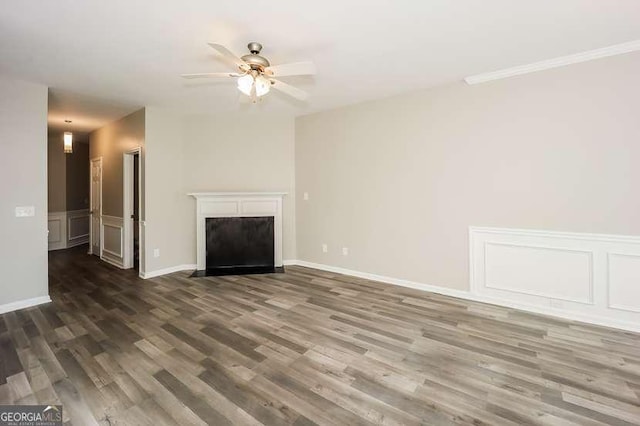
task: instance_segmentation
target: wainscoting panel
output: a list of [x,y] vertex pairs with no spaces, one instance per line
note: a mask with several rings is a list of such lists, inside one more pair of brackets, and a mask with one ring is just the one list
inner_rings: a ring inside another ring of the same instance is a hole
[[608,290],[609,302],[608,306],[613,309],[622,310],[640,313],[640,255],[634,254],[608,253]]
[[83,244],[87,244],[89,241],[89,234],[90,218],[88,209],[81,209],[83,210],[69,211],[67,213],[67,247],[71,247]]
[[124,230],[123,218],[111,216],[102,215],[101,242],[101,259],[110,263],[118,267],[123,268],[123,264],[124,240],[123,236]]
[[48,212],[48,251],[67,248],[66,233],[66,212]]
[[629,329],[640,329],[640,237],[525,230],[471,227],[469,231],[471,292],[474,298],[493,303],[580,320]]
[[48,248],[50,251],[68,248],[83,244],[87,244],[89,240],[89,211],[86,209],[79,210],[58,212],[48,212]]
[[49,217],[49,243],[57,243],[62,241],[62,223],[63,221],[58,218],[53,219]]
[[587,251],[509,244],[486,242],[484,251],[485,255],[485,286],[489,288],[549,298],[585,303],[592,303],[592,252]]

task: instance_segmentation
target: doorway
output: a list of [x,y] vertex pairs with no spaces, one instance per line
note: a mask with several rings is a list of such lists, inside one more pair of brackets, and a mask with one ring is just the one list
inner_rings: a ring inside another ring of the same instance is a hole
[[89,254],[92,254],[101,257],[101,228],[102,206],[102,157],[90,159],[90,239]]
[[133,266],[135,269],[139,269],[139,261],[140,231],[139,227],[140,209],[139,165],[140,153],[135,153],[133,164],[134,169],[133,174],[133,221],[134,219],[133,228],[133,237],[134,241],[133,248]]
[[142,255],[141,250],[141,224],[142,211],[141,192],[141,150],[139,147],[124,153],[123,199],[124,215],[124,253],[123,264],[125,269],[134,268],[140,272],[140,267]]

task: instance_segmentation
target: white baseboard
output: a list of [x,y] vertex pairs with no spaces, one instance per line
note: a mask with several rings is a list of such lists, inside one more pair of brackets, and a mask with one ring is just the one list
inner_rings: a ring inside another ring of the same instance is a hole
[[169,274],[182,271],[195,270],[198,268],[195,264],[182,264],[184,265],[179,265],[158,270],[141,273],[140,278],[147,279]]
[[595,315],[576,312],[572,312],[561,309],[549,307],[543,307],[522,303],[481,295],[474,295],[469,292],[469,296],[465,299],[474,301],[496,305],[520,310],[554,317],[572,321],[577,321],[590,324],[618,329],[627,331],[640,332],[640,324],[635,322],[619,320]]
[[468,298],[470,294],[468,291],[453,289],[445,287],[425,284],[407,280],[384,276],[363,272],[337,267],[300,260],[295,260],[289,265],[295,265],[332,272],[385,283],[405,287],[436,293],[448,296],[463,298]]
[[300,260],[289,260],[285,265],[296,265],[370,280],[439,294],[476,302],[485,303],[551,316],[568,320],[581,322],[630,331],[640,332],[640,324],[633,322],[616,320],[609,318],[566,311],[559,309],[535,306],[471,293],[470,291],[454,289],[374,274]]
[[70,248],[75,247],[80,245],[89,244],[89,238],[88,236],[86,237],[76,239],[71,242],[68,243],[67,248]]
[[51,302],[49,295],[23,300],[0,305],[0,315],[5,313],[27,308],[35,306],[42,304]]
[[120,269],[125,269],[121,261],[119,261],[109,258],[111,257],[104,256],[104,253],[103,256],[102,255],[101,260],[111,265]]

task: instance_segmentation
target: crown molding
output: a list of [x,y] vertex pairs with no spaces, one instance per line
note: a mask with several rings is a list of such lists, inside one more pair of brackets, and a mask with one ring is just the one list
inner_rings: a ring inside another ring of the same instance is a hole
[[471,85],[540,71],[588,61],[627,53],[640,50],[640,40],[636,40],[584,52],[542,61],[491,72],[479,74],[467,77],[463,80],[468,84]]

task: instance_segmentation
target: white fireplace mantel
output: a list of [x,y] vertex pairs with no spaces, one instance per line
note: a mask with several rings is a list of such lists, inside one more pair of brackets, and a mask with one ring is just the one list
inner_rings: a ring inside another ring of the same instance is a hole
[[197,257],[197,270],[206,270],[206,219],[218,217],[269,216],[274,217],[274,262],[276,267],[282,266],[282,200],[287,192],[200,192],[187,194],[196,199]]

